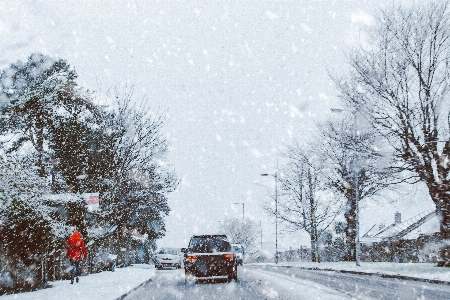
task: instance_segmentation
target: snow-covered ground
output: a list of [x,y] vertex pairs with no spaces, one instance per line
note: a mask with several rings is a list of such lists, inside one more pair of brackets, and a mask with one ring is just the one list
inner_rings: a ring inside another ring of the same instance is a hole
[[313,281],[305,280],[288,275],[255,268],[248,268],[244,265],[238,269],[239,281],[225,282],[220,281],[214,282],[184,283],[184,269],[177,270],[173,269],[169,270],[157,271],[155,279],[137,290],[123,300],[158,299],[181,299],[185,300],[208,299],[222,300],[245,299],[272,299],[295,300],[333,300],[350,299],[352,297],[336,290],[317,283]]
[[[80,283],[71,285],[68,280],[51,282],[49,288],[32,292],[10,295],[4,295],[0,297],[1,300],[16,299],[64,299],[68,298],[73,299],[106,300],[119,298],[150,279],[155,278],[155,270],[153,265],[137,264],[126,268],[117,268],[115,272],[107,271],[80,277]],[[259,287],[261,293],[270,299],[282,296],[288,299],[295,299],[296,295],[301,295],[307,297],[304,299],[336,299],[346,298],[348,296],[318,284],[267,270],[253,269],[242,269],[241,278],[250,283],[256,280],[265,283]],[[277,265],[281,266],[341,270],[406,276],[418,278],[450,281],[450,269],[438,267],[434,264],[424,263],[376,263],[362,262],[360,268],[351,262],[325,262],[321,263],[301,262],[282,262]],[[178,281],[182,282],[182,269],[170,272],[159,272],[162,282],[171,282],[162,275],[173,277]],[[253,265],[276,265],[271,263]],[[159,284],[158,279],[154,284]],[[205,287],[201,284],[199,288]],[[318,298],[314,295],[321,295]],[[216,285],[221,287],[224,285]]]
[[263,282],[261,289],[262,294],[268,299],[310,299],[331,300],[350,299],[349,296],[327,287],[314,282],[305,280],[282,274],[260,270],[245,270],[246,275],[251,276]]
[[124,268],[116,268],[115,272],[107,271],[80,277],[80,282],[71,285],[69,280],[49,282],[51,287],[41,290],[11,295],[4,295],[0,297],[1,300],[18,299],[22,299],[26,300],[31,299],[78,299],[101,300],[114,300],[122,296],[155,276],[155,270],[153,265],[137,264],[132,266]]
[[[402,263],[380,262],[361,262],[360,267],[356,266],[354,262],[323,262],[319,263],[307,262],[284,262],[277,264],[280,266],[288,266],[308,268],[329,269],[338,270],[353,271],[369,273],[375,273],[391,275],[398,275],[426,279],[447,281],[450,282],[450,268],[442,267],[437,267],[436,264],[430,263]],[[276,265],[272,263],[268,263],[265,265]],[[263,264],[254,264],[258,266]]]

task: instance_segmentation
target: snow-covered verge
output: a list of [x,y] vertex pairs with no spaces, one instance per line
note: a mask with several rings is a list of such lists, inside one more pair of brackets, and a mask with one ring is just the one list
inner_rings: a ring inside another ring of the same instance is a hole
[[[313,268],[330,270],[345,271],[361,272],[370,274],[374,273],[390,275],[395,275],[411,277],[421,279],[445,281],[450,282],[450,268],[442,267],[437,267],[436,264],[430,263],[403,263],[381,262],[361,262],[361,266],[356,266],[354,262],[323,262],[319,263],[307,262],[283,262],[278,264],[278,266],[284,266],[304,268]],[[252,265],[276,265],[273,263],[256,263]]]
[[69,280],[50,282],[48,288],[31,292],[9,295],[4,295],[0,297],[1,300],[18,299],[49,299],[78,299],[101,300],[114,300],[119,298],[150,279],[154,278],[155,274],[155,270],[153,265],[141,264],[136,264],[132,266],[123,268],[116,268],[114,272],[107,271],[80,277],[80,282],[71,285]]
[[245,269],[246,277],[250,276],[262,283],[261,290],[267,299],[310,299],[331,300],[350,299],[350,296],[341,293],[335,290],[313,282],[278,273],[263,270],[251,269]]

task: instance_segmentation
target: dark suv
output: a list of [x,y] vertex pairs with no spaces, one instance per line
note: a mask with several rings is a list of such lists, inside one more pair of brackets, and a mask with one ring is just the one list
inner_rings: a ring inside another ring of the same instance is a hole
[[226,279],[229,283],[232,279],[237,280],[237,262],[231,245],[226,235],[195,235],[191,237],[188,248],[182,248],[182,250],[185,254],[184,262],[185,270],[185,278],[186,282],[192,279]]

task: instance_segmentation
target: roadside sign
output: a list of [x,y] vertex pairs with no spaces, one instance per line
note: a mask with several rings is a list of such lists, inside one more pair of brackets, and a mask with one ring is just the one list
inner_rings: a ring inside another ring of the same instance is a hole
[[84,196],[86,202],[88,206],[88,210],[90,211],[93,211],[99,209],[99,193],[85,193]]

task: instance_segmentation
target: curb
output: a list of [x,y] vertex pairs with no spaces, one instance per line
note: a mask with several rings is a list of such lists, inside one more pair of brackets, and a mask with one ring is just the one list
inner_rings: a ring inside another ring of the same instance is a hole
[[413,277],[400,275],[382,274],[381,273],[381,277],[386,278],[395,278],[405,280],[410,280],[422,282],[427,282],[431,283],[440,284],[450,285],[450,282],[441,280],[433,279],[429,279]]
[[277,267],[292,268],[297,268],[305,270],[329,271],[331,271],[339,273],[347,273],[359,275],[374,276],[378,276],[382,278],[389,278],[405,280],[409,280],[423,282],[427,282],[431,283],[440,284],[450,285],[450,282],[448,281],[439,280],[435,279],[430,279],[414,277],[402,275],[398,275],[379,273],[373,273],[358,271],[344,270],[340,270],[325,268],[311,267],[289,266],[279,266]]
[[129,291],[118,298],[115,300],[122,300],[130,294],[135,291],[139,288],[143,286],[154,279],[154,277],[153,277],[149,279],[140,284]]

